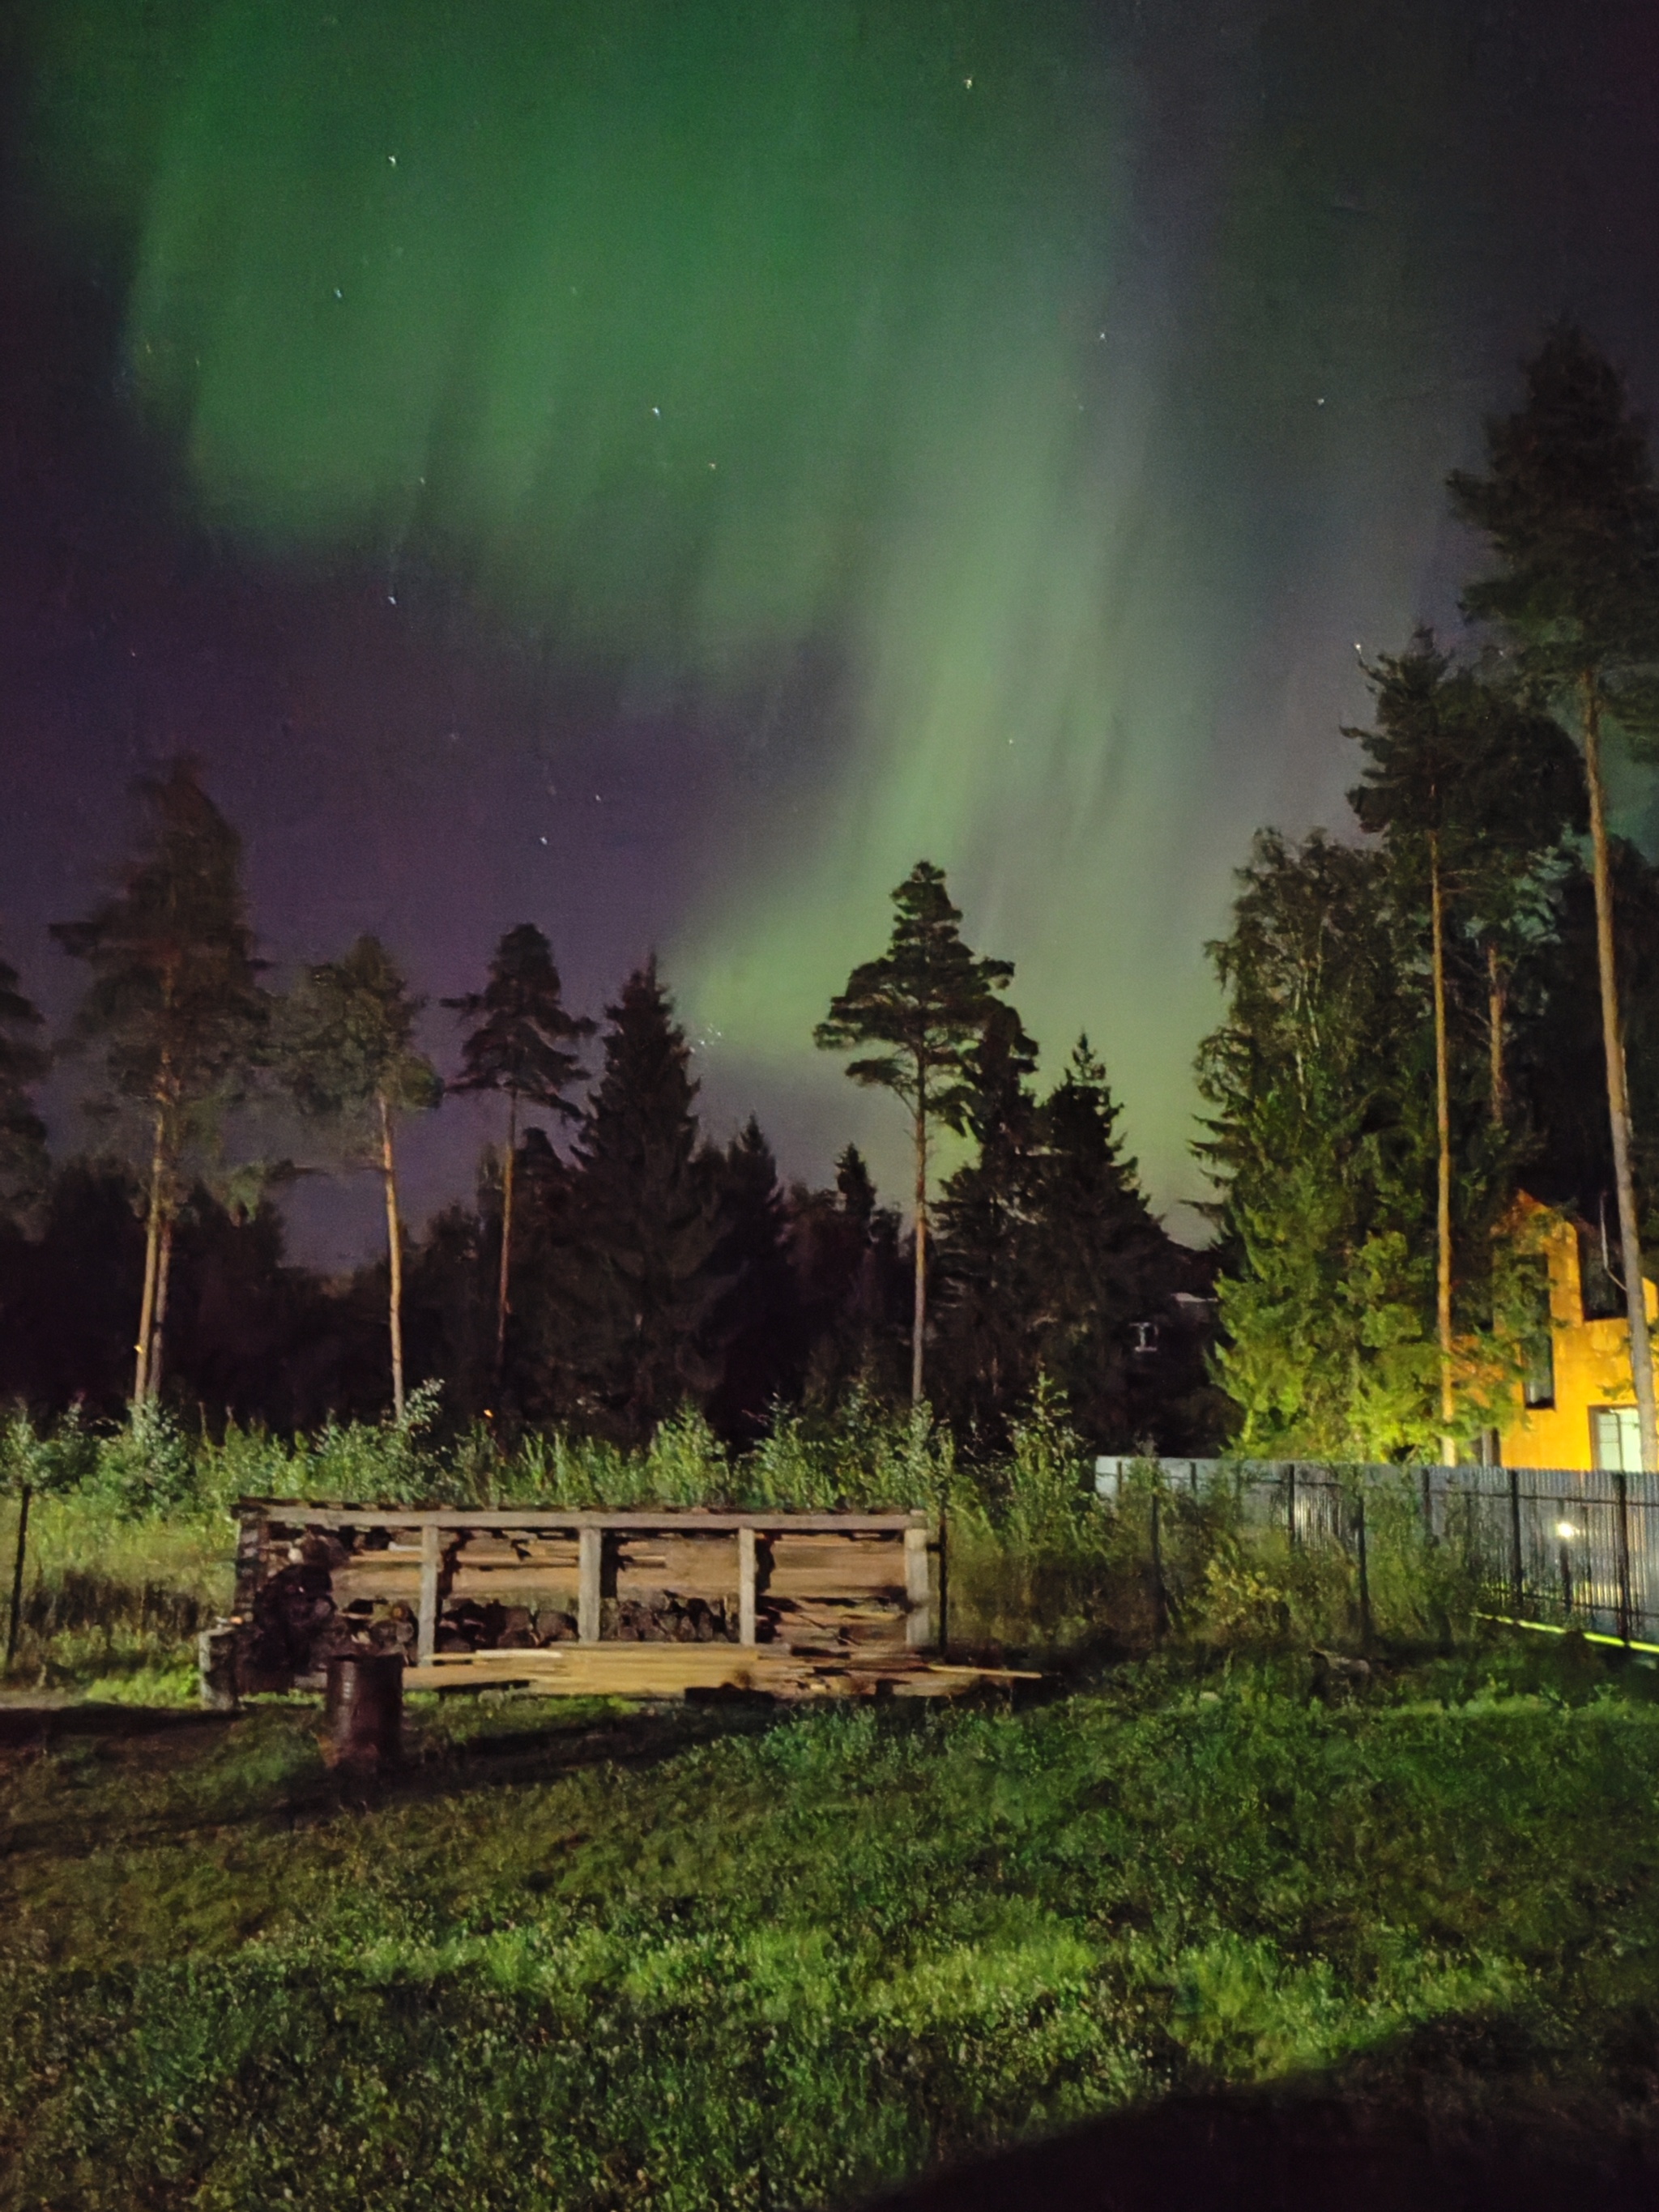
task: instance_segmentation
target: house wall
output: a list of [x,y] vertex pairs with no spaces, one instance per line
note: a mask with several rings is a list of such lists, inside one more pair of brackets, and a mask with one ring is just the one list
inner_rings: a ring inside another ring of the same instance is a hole
[[[1583,1320],[1577,1236],[1571,1221],[1559,1221],[1547,1231],[1545,1248],[1548,1267],[1554,1363],[1554,1407],[1526,1408],[1517,1385],[1515,1419],[1502,1432],[1500,1449],[1504,1465],[1588,1470],[1593,1464],[1590,1418],[1592,1408],[1635,1405],[1628,1352],[1629,1325],[1624,1319]],[[1659,1292],[1651,1280],[1644,1284],[1649,1322],[1659,1319]]]

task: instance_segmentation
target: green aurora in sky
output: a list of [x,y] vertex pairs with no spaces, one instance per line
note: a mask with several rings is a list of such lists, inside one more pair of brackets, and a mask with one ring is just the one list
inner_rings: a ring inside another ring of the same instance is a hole
[[1366,43],[1379,12],[1172,6],[1150,48],[1137,9],[1043,0],[336,0],[333,8],[235,0],[138,11],[126,0],[64,0],[39,16],[33,129],[42,194],[65,234],[120,259],[130,394],[204,516],[274,561],[436,565],[567,666],[604,665],[781,764],[703,858],[700,890],[663,957],[721,1092],[816,1085],[853,1126],[848,1088],[808,1042],[830,993],[886,933],[885,893],[923,854],[946,867],[976,946],[1017,960],[1015,997],[1054,1070],[1081,1027],[1103,1047],[1155,1193],[1193,1194],[1191,1050],[1214,1012],[1203,955],[1255,822],[1333,816],[1346,776],[1334,726],[1357,704],[1352,647],[1402,637],[1433,551],[1439,479],[1479,413],[1442,327],[1449,162],[1437,89],[1450,64],[1426,7],[1410,52]]

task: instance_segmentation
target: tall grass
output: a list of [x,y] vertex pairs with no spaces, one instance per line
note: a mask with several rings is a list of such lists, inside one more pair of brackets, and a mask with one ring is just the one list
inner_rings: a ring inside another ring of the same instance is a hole
[[[234,1505],[244,1496],[374,1504],[624,1510],[645,1505],[804,1510],[927,1508],[948,1530],[950,1636],[954,1647],[1050,1660],[1098,1646],[1143,1651],[1160,1642],[1261,1650],[1308,1641],[1355,1644],[1367,1627],[1352,1549],[1301,1541],[1254,1522],[1226,1480],[1200,1496],[1170,1487],[1156,1462],[1135,1465],[1109,1505],[1095,1496],[1091,1460],[1057,1393],[1043,1382],[1003,1452],[965,1459],[926,1413],[912,1418],[855,1390],[836,1412],[780,1410],[769,1433],[745,1454],[730,1454],[695,1408],[664,1423],[643,1451],[561,1432],[528,1433],[506,1449],[485,1425],[443,1435],[434,1390],[416,1392],[403,1423],[337,1425],[289,1440],[231,1426],[222,1437],[190,1437],[163,1412],[101,1436],[71,1420],[42,1437],[18,1415],[0,1430],[0,1490],[33,1489],[33,1541],[15,1676],[47,1683],[174,1675],[182,1682],[194,1629],[228,1598]],[[1370,1632],[1398,1644],[1447,1647],[1466,1629],[1475,1601],[1456,1545],[1428,1540],[1409,1490],[1372,1482],[1366,1490]]]

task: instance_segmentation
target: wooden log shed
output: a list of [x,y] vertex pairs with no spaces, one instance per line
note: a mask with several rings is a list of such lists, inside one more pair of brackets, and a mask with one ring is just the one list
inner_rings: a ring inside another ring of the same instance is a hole
[[514,1683],[549,1694],[676,1695],[741,1688],[790,1697],[869,1693],[951,1695],[985,1671],[941,1666],[933,1657],[944,1587],[941,1535],[925,1513],[766,1513],[659,1510],[604,1512],[539,1508],[403,1509],[244,1499],[235,1570],[239,1686],[246,1692],[319,1686],[329,1657],[364,1647],[401,1650],[410,1688]]

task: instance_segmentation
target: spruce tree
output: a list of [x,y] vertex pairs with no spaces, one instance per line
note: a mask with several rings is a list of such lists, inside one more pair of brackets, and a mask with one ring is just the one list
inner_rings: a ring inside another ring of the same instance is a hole
[[817,1191],[796,1184],[788,1200],[787,1245],[805,1345],[804,1394],[815,1403],[834,1406],[849,1386],[857,1384],[878,1400],[890,1401],[902,1390],[908,1355],[909,1280],[901,1249],[900,1223],[896,1210],[881,1205],[867,1164],[855,1146],[849,1144],[837,1159],[835,1187]]
[[1014,1407],[1026,1398],[1035,1384],[1030,1204],[1039,1108],[1029,1084],[1038,1054],[1012,1006],[999,1002],[969,1060],[972,1099],[966,1117],[977,1153],[947,1181],[938,1204],[940,1360],[953,1415],[989,1436],[999,1436]]
[[1526,402],[1516,413],[1487,425],[1488,474],[1454,473],[1448,482],[1455,513],[1488,538],[1500,566],[1464,592],[1466,611],[1498,626],[1509,642],[1518,673],[1536,696],[1576,730],[1582,751],[1591,833],[1601,1036],[1634,1386],[1644,1469],[1659,1469],[1659,1427],[1632,1165],[1632,1133],[1615,953],[1615,933],[1602,753],[1604,733],[1616,730],[1637,750],[1651,754],[1659,726],[1659,507],[1644,422],[1632,412],[1620,374],[1573,325],[1560,325],[1525,368]]
[[403,1235],[399,1212],[394,1134],[398,1115],[435,1108],[443,1091],[435,1070],[414,1043],[415,1026],[424,1001],[409,992],[404,980],[378,938],[364,935],[340,961],[309,969],[285,1009],[286,1068],[293,1096],[302,1114],[333,1125],[351,1153],[380,1173],[383,1186],[388,1247],[388,1319],[394,1419],[402,1422],[406,1409],[403,1330]]
[[147,1122],[146,1240],[133,1391],[135,1407],[157,1395],[174,1228],[183,1192],[179,1171],[188,1147],[213,1139],[218,1115],[235,1097],[258,1054],[267,1017],[241,891],[240,839],[203,790],[193,764],[180,758],[161,777],[141,780],[136,791],[149,818],[144,848],[122,872],[120,890],[84,921],[54,925],[52,933],[71,956],[87,963],[94,977],[76,1022],[78,1038],[101,1047],[106,1089],[94,1106],[111,1116],[136,1107]]
[[897,915],[886,953],[856,968],[813,1034],[819,1048],[842,1051],[873,1044],[884,1049],[849,1063],[847,1073],[855,1082],[892,1091],[910,1109],[915,1170],[915,1267],[910,1395],[915,1406],[923,1401],[927,1290],[929,1152],[935,1127],[963,1130],[973,1098],[969,1057],[1013,973],[1012,962],[975,957],[959,937],[960,911],[950,902],[944,872],[924,860],[891,895]]
[[13,1217],[34,1206],[45,1194],[50,1174],[44,1124],[33,1106],[31,1091],[50,1069],[50,1055],[34,1039],[44,1024],[41,1014],[21,988],[17,970],[0,961],[0,1212]]
[[452,1089],[504,1092],[507,1101],[507,1129],[501,1157],[501,1247],[496,1303],[495,1371],[499,1380],[505,1364],[514,1228],[514,1170],[520,1115],[527,1107],[574,1121],[580,1110],[563,1094],[585,1076],[579,1057],[568,1048],[593,1035],[596,1025],[591,1019],[569,1014],[563,1004],[562,982],[544,934],[526,922],[506,933],[499,942],[483,992],[441,1001],[471,1023],[463,1047],[463,1071]]
[[1152,1364],[1164,1307],[1188,1278],[1182,1256],[1145,1199],[1133,1158],[1125,1158],[1117,1127],[1120,1116],[1103,1066],[1085,1035],[1079,1036],[1063,1075],[1039,1108],[1030,1182],[1028,1272],[1034,1308],[1033,1349],[1036,1365],[1060,1389],[1084,1433],[1122,1449],[1136,1443],[1147,1421],[1176,1417],[1164,1370]]
[[1216,1356],[1218,1379],[1240,1411],[1240,1447],[1260,1455],[1382,1460],[1423,1450],[1439,1433],[1432,1253],[1432,1072],[1413,975],[1414,933],[1392,902],[1386,857],[1313,834],[1298,848],[1268,831],[1258,836],[1226,939],[1210,948],[1228,1001],[1223,1025],[1200,1048],[1200,1090],[1212,1110],[1196,1151],[1223,1193],[1218,1213],[1225,1264],[1218,1288],[1224,1337]]
[[726,1285],[714,1264],[723,1233],[717,1163],[701,1144],[688,1047],[653,962],[630,975],[617,1003],[607,1008],[604,1065],[576,1140],[572,1207],[574,1237],[569,1296],[573,1326],[569,1353],[579,1411],[592,1425],[625,1442],[640,1443],[687,1398],[703,1400],[719,1377],[709,1340],[716,1302]]
[[728,1284],[713,1316],[713,1333],[720,1361],[721,1378],[708,1404],[710,1419],[719,1432],[735,1442],[750,1443],[763,1431],[772,1404],[799,1391],[804,1349],[799,1303],[787,1246],[786,1212],[774,1155],[754,1115],[719,1158],[716,1175],[723,1233],[714,1259],[714,1272]]

